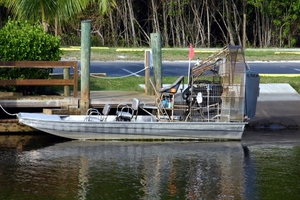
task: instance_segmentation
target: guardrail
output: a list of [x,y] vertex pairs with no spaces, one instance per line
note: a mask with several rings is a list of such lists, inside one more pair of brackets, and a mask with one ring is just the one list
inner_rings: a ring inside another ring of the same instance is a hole
[[[73,95],[75,99],[78,95],[78,62],[76,61],[0,61],[0,68],[63,68],[63,79],[25,79],[19,80],[21,79],[11,80],[0,80],[0,85],[5,86],[13,85],[16,86],[21,86],[19,85],[28,86],[64,86],[64,96],[70,96],[70,86],[73,86]],[[74,67],[74,71],[72,80],[70,77],[70,70],[73,66]]]

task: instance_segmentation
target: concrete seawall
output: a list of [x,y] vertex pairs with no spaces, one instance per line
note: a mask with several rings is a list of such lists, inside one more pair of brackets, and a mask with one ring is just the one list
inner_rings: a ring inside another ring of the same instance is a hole
[[299,129],[300,125],[300,95],[288,84],[283,83],[281,84],[260,84],[260,93],[258,99],[256,113],[255,117],[250,120],[248,127],[252,128],[273,129],[282,129],[286,128],[291,129]]

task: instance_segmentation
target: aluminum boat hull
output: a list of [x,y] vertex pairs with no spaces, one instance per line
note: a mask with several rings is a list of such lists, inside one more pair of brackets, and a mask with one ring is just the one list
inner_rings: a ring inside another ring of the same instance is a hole
[[26,125],[41,131],[65,138],[84,140],[144,140],[148,139],[167,140],[241,140],[244,130],[244,128],[247,123],[243,122],[185,122],[181,121],[167,122],[159,122],[150,116],[139,116],[134,122],[124,121],[115,121],[115,116],[108,116],[106,121],[101,121],[96,117],[90,117],[88,122],[86,119],[87,116],[81,115],[72,115],[68,116],[52,115],[36,113],[19,113],[18,116],[19,122]]

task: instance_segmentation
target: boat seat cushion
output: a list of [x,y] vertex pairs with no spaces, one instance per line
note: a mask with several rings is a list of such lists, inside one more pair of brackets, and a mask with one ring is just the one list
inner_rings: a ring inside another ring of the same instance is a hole
[[[137,118],[137,115],[139,107],[140,101],[138,99],[134,98],[131,106],[125,104],[120,104],[117,106],[117,110],[116,114],[117,116],[117,120],[131,120],[134,116],[134,114]],[[119,107],[122,106],[122,107],[119,111]]]
[[117,117],[124,119],[128,119],[128,120],[132,119],[132,114],[128,112],[121,111],[117,111],[116,116],[117,114]]
[[103,109],[102,114],[106,116],[108,115],[111,109],[111,108],[110,104],[106,104]]

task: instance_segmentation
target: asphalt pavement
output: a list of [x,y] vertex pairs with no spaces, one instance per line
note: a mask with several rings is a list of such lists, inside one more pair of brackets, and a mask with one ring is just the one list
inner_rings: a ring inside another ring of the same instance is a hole
[[[92,61],[90,64],[90,73],[96,74],[97,73],[106,74],[107,77],[120,77],[125,76],[144,76],[145,72],[144,71],[145,67],[143,61]],[[288,75],[299,76],[300,72],[300,61],[296,61],[282,62],[278,61],[268,62],[256,61],[254,62],[247,62],[251,70],[256,72],[262,75],[264,74],[269,76],[281,74],[282,75]],[[186,61],[164,61],[162,64],[162,76],[179,76],[183,75],[187,76],[189,65],[192,66],[196,63],[193,60],[190,64]],[[54,69],[54,73],[63,73],[62,69]],[[153,69],[149,71],[153,74],[153,70]],[[80,61],[79,63],[79,70],[80,68]]]

